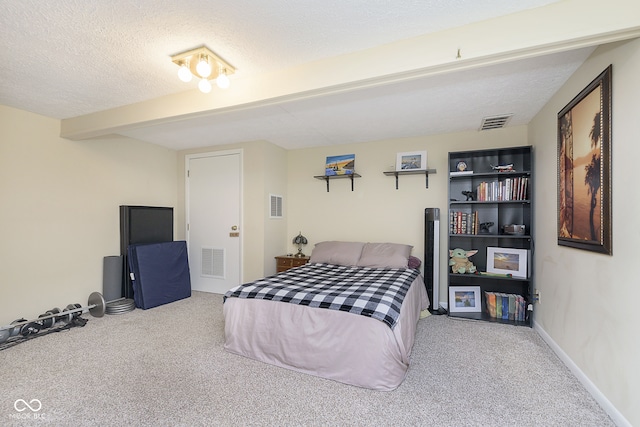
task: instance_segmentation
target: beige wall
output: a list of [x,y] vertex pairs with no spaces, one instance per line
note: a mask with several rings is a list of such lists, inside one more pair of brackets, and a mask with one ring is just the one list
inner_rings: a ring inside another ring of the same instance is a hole
[[[537,288],[541,290],[541,303],[536,308],[535,321],[539,327],[582,373],[615,407],[631,425],[640,425],[640,408],[637,404],[640,396],[640,370],[636,368],[640,357],[640,346],[637,315],[639,280],[635,269],[640,238],[637,216],[640,209],[640,201],[635,174],[640,156],[639,131],[640,67],[640,39],[598,49],[568,81],[529,125],[529,139],[535,147],[536,175],[536,258],[535,267]],[[612,77],[612,150],[613,256],[557,246],[557,225],[556,127],[557,113],[609,65],[613,64]]]
[[[280,148],[271,144],[265,144],[264,151],[265,178],[264,179],[264,192],[263,199],[265,204],[264,225],[264,275],[276,274],[276,265],[274,257],[286,253],[288,248],[287,243],[289,237],[287,234],[287,217],[286,208],[289,202],[287,190],[287,162],[288,158],[286,150]],[[270,218],[270,194],[279,195],[283,197],[283,218],[278,219]],[[283,236],[286,236],[283,241]]]
[[178,219],[179,223],[178,234],[180,239],[185,239],[185,158],[190,154],[232,150],[242,150],[243,163],[242,182],[243,190],[242,207],[243,215],[241,227],[242,265],[242,281],[251,281],[275,272],[275,261],[273,257],[285,251],[283,237],[287,219],[269,219],[269,193],[281,195],[286,199],[286,150],[264,141],[254,141],[240,144],[226,145],[189,150],[178,151]]
[[119,255],[119,205],[128,204],[176,206],[176,152],[156,146],[122,137],[105,138],[80,142],[70,141],[59,137],[60,121],[0,105],[0,237],[0,326],[22,317],[30,319],[55,306],[62,308],[71,303],[86,305],[89,294],[94,291],[102,292],[103,256]]
[[[439,207],[441,215],[441,271],[447,271],[447,213],[448,151],[527,145],[525,126],[481,132],[469,132],[425,137],[407,138],[337,146],[313,148],[289,151],[289,155],[287,250],[292,253],[296,248],[289,242],[300,230],[310,241],[303,252],[310,254],[315,243],[326,240],[336,240],[403,243],[413,245],[413,255],[424,259],[424,209],[428,207]],[[427,150],[428,168],[437,170],[429,176],[429,189],[425,188],[425,178],[421,175],[407,175],[399,177],[399,189],[395,190],[395,177],[383,175],[383,171],[395,170],[396,154],[400,152]],[[363,177],[355,179],[353,193],[348,179],[330,180],[330,192],[326,191],[325,182],[312,176],[324,174],[324,165],[327,156],[355,153],[355,171]],[[440,281],[440,300],[446,302],[446,276],[442,273]]]

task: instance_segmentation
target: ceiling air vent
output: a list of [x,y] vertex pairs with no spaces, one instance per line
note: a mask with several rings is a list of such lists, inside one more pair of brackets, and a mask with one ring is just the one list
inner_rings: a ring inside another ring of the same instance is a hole
[[488,130],[502,128],[506,125],[513,115],[514,114],[505,114],[507,115],[492,116],[483,118],[481,125],[480,130]]

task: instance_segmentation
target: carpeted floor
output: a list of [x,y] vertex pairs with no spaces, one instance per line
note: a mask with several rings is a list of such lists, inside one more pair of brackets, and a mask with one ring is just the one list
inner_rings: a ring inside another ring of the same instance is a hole
[[[482,322],[457,320],[443,316],[431,316],[420,321],[410,369],[404,383],[394,392],[375,392],[279,368],[227,353],[223,350],[224,332],[221,295],[194,292],[191,298],[149,310],[95,318],[85,315],[89,320],[86,326],[37,338],[0,352],[0,426],[59,426],[63,425],[138,426],[411,426],[613,426],[612,421],[533,329]],[[28,402],[38,398],[42,406],[36,413],[28,409],[18,399]]]

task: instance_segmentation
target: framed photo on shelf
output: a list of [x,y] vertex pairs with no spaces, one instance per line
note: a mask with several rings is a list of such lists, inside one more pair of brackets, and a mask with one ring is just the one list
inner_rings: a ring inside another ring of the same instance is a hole
[[396,171],[419,170],[427,170],[427,151],[416,151],[414,152],[403,152],[397,153],[396,167]]
[[481,312],[482,310],[480,286],[451,286],[449,289],[449,310],[451,313],[460,312]]
[[611,184],[611,64],[558,113],[557,130],[558,147],[557,156],[558,204],[558,245],[612,255]]
[[354,173],[355,163],[355,154],[345,154],[347,155],[328,156],[326,157],[325,170],[325,176],[344,175],[350,175]]
[[510,274],[514,277],[523,278],[527,278],[528,250],[526,249],[507,248],[495,247],[487,247],[487,273],[506,274]]

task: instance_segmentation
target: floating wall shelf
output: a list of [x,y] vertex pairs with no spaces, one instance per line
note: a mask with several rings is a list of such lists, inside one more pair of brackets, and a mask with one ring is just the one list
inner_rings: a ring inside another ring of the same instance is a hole
[[382,172],[388,176],[395,176],[396,184],[396,189],[398,189],[398,176],[401,175],[425,174],[426,184],[426,188],[430,187],[429,186],[429,174],[435,174],[437,170],[433,169],[428,169],[424,170],[406,170],[396,171]]
[[336,175],[326,175],[314,176],[314,178],[327,181],[326,182],[327,193],[330,189],[329,184],[330,180],[335,179],[340,179],[349,178],[351,181],[351,189],[353,192],[354,188],[354,178],[358,178],[362,176],[356,173],[352,173],[354,174]]

